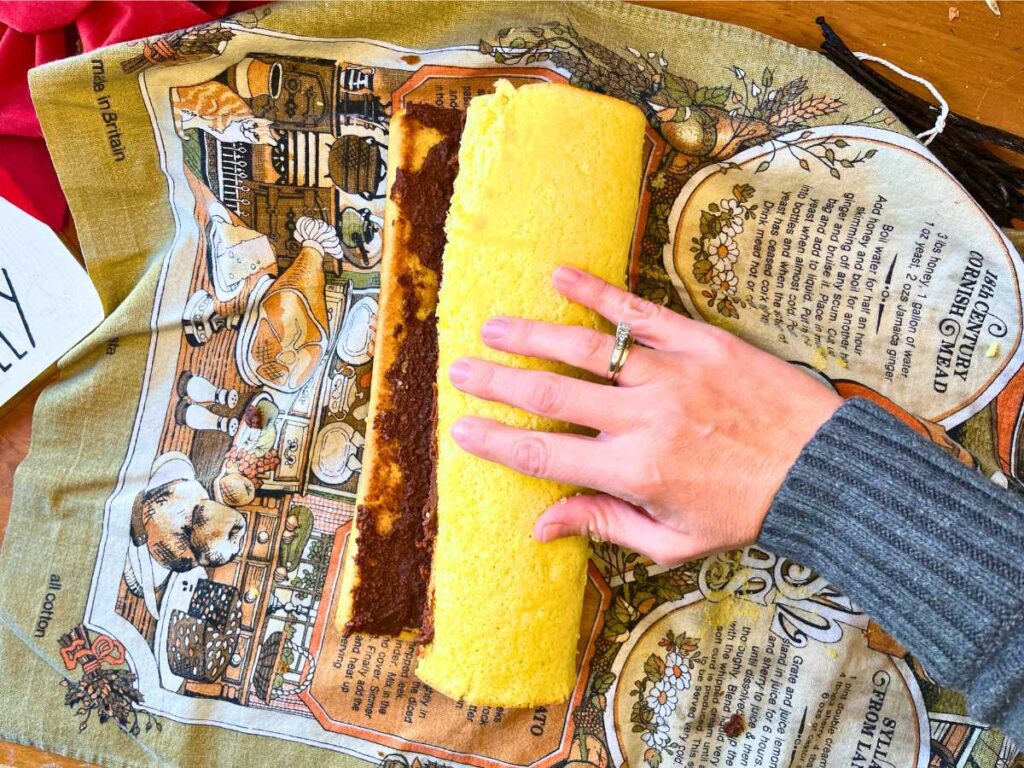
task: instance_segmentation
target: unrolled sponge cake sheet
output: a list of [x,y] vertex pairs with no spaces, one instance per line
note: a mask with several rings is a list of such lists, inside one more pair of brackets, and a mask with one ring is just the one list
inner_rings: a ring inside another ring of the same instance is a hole
[[456,359],[469,355],[511,365],[573,373],[568,367],[496,352],[481,343],[480,328],[493,315],[508,315],[598,328],[602,321],[590,311],[566,301],[552,288],[551,275],[558,265],[569,262],[622,286],[625,282],[629,248],[639,194],[645,118],[634,106],[594,93],[556,84],[531,84],[518,89],[500,81],[495,94],[476,97],[470,105],[459,154],[460,168],[446,225],[448,236],[437,315],[439,338],[438,393],[437,527],[433,568],[434,638],[424,649],[418,667],[418,677],[447,695],[480,705],[531,706],[565,700],[574,686],[576,653],[588,553],[588,542],[578,537],[542,544],[532,538],[533,523],[544,509],[577,488],[525,476],[462,451],[449,435],[452,425],[461,415],[476,414],[528,429],[564,429],[568,427],[508,407],[471,398],[453,388],[446,373]]
[[435,313],[444,244],[444,225],[457,168],[457,154],[464,113],[423,103],[414,103],[394,114],[390,122],[388,190],[373,378],[367,419],[368,429],[356,502],[355,535],[347,544],[336,623],[344,631],[422,639],[430,635],[430,614],[427,595],[434,534],[435,428],[437,345]]

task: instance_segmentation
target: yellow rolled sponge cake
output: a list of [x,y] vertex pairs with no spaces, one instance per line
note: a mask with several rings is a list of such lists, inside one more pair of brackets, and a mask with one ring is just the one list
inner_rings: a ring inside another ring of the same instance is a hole
[[551,276],[557,265],[568,263],[584,268],[615,284],[624,286],[639,191],[645,118],[637,108],[608,97],[558,84],[531,84],[516,89],[501,81],[494,94],[479,96],[471,101],[459,153],[459,169],[446,225],[447,236],[438,309],[438,391],[437,526],[432,575],[434,640],[423,649],[416,675],[443,693],[475,704],[520,707],[566,700],[575,683],[577,646],[588,555],[588,541],[578,537],[542,544],[532,538],[533,524],[543,510],[577,488],[524,476],[461,451],[449,434],[457,417],[469,414],[493,418],[514,426],[538,430],[567,429],[563,425],[508,407],[471,398],[451,386],[447,372],[454,360],[468,355],[517,366],[575,373],[565,366],[494,352],[481,343],[480,328],[493,315],[508,315],[597,328],[604,326],[595,314],[562,298],[552,287]]

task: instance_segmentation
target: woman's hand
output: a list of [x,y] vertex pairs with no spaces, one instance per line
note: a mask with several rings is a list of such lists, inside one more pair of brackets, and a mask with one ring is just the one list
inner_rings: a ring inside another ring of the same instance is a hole
[[[807,374],[717,328],[684,317],[618,289],[588,273],[562,266],[554,273],[554,286],[567,298],[592,309],[612,322],[628,322],[638,342],[632,349],[615,387],[543,372],[523,370],[467,358],[455,362],[449,372],[452,383],[466,393],[599,431],[597,437],[523,431],[481,418],[464,417],[453,426],[452,436],[463,449],[527,474],[595,489],[599,494],[574,496],[546,510],[536,522],[535,535],[541,542],[568,535],[587,535],[626,546],[662,564],[672,564],[755,542],[770,504],[801,449],[842,402],[839,396]],[[597,376],[606,376],[614,337],[591,330],[510,318],[493,318],[482,328],[482,338],[493,349],[567,363]]]

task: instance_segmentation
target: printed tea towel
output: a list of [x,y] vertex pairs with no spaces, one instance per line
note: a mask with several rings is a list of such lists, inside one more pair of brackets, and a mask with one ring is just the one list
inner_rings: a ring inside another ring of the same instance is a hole
[[[361,461],[376,316],[389,116],[413,101],[462,106],[497,80],[566,82],[633,102],[649,117],[642,198],[632,250],[631,284],[652,300],[720,325],[818,375],[842,394],[870,397],[994,481],[1018,489],[1024,358],[1019,255],[943,167],[877,101],[820,56],[735,27],[637,7],[567,3],[377,3],[273,5],[218,23],[90,53],[34,71],[31,89],[79,230],[84,255],[110,317],[63,362],[63,378],[38,401],[30,456],[20,470],[0,567],[0,655],[9,705],[0,712],[0,736],[107,765],[599,766],[1005,766],[1017,751],[996,729],[967,718],[961,697],[934,684],[923,667],[845,596],[802,566],[754,548],[667,570],[603,543],[594,548],[580,641],[578,684],[569,703],[521,711],[474,706],[444,698],[415,679],[415,647],[392,639],[338,636],[332,620]],[[324,222],[322,251],[301,248],[294,227],[301,216]]]

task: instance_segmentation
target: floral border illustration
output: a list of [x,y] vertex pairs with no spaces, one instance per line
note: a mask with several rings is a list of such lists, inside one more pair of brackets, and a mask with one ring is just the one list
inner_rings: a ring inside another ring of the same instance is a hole
[[697,640],[690,638],[684,633],[676,635],[670,628],[657,644],[666,650],[664,654],[652,653],[644,663],[644,677],[634,681],[630,696],[636,698],[631,711],[630,720],[633,732],[639,734],[647,748],[644,753],[644,761],[651,768],[659,768],[666,754],[672,756],[682,746],[673,738],[669,725],[670,719],[678,705],[680,694],[691,687],[693,668],[703,660],[699,651]]
[[738,318],[737,305],[744,306],[745,302],[737,296],[738,280],[734,270],[739,254],[736,236],[742,232],[745,222],[757,218],[757,203],[747,205],[753,196],[755,188],[747,184],[733,186],[732,197],[723,199],[718,203],[711,202],[700,214],[699,237],[693,237],[690,250],[694,255],[694,262],[691,268],[694,278],[701,284],[707,286],[700,294],[708,300],[708,306],[729,317]]

